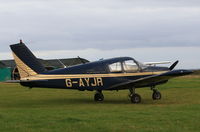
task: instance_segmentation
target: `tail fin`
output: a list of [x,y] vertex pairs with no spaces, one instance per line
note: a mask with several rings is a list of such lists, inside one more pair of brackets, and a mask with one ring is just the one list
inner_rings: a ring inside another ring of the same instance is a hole
[[37,75],[37,74],[45,72],[47,70],[44,67],[33,54],[26,46],[25,44],[20,41],[20,43],[12,45],[10,45],[11,51],[12,49],[14,59],[17,67],[19,71],[20,77],[20,78],[24,78],[30,76]]

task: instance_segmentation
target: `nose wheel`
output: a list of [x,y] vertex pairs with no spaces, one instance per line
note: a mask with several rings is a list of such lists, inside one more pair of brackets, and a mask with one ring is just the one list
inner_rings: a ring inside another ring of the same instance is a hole
[[152,87],[151,88],[152,92],[153,90],[152,99],[155,100],[160,100],[162,96],[161,97],[161,93],[157,90],[156,90],[154,86]]
[[99,102],[104,100],[104,94],[103,96],[102,91],[97,91],[94,96],[94,101]]
[[159,91],[155,90],[152,95],[152,99],[155,100],[160,100],[161,98],[161,93]]

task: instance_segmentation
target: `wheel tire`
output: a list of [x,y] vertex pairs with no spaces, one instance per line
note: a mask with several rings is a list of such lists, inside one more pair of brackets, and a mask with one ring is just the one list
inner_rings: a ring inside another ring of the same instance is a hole
[[133,94],[131,97],[131,102],[135,104],[139,104],[141,101],[141,96],[138,94]]
[[97,101],[103,101],[104,99],[104,97],[102,93],[96,93],[94,96],[94,100]]
[[155,91],[154,93],[153,91],[152,98],[154,100],[160,100],[161,98],[161,93],[159,91]]

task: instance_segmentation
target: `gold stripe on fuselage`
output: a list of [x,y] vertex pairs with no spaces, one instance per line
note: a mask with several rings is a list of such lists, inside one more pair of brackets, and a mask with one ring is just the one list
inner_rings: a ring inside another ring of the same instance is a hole
[[20,79],[23,80],[46,80],[61,79],[66,79],[81,78],[88,78],[103,77],[101,78],[110,77],[121,77],[136,76],[152,75],[154,75],[161,74],[166,72],[168,71],[161,71],[157,72],[147,72],[131,73],[117,73],[101,74],[73,74],[69,75],[71,74],[63,75],[54,75],[50,74],[52,75],[42,74],[38,74],[34,76],[31,76]]

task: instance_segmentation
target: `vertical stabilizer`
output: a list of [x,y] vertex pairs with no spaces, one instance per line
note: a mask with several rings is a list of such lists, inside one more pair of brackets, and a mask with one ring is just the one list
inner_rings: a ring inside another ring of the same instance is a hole
[[33,54],[26,46],[21,40],[20,43],[12,45],[10,45],[11,51],[12,49],[14,59],[17,67],[19,71],[20,77],[23,78],[30,76],[37,75],[37,74],[45,72],[47,70],[44,67]]

